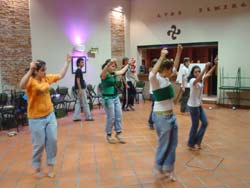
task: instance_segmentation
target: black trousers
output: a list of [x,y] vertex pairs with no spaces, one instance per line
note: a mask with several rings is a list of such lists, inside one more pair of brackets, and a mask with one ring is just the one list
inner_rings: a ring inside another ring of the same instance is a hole
[[129,107],[127,106],[132,105],[133,107],[136,93],[136,90],[132,82],[131,81],[127,81],[127,86],[128,84],[129,88],[126,88],[126,86],[124,86],[123,95],[123,102],[122,107],[123,109]]

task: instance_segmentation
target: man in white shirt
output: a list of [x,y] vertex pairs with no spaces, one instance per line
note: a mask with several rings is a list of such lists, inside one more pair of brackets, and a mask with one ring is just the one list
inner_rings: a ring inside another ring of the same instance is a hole
[[182,92],[182,96],[180,100],[181,104],[180,105],[180,111],[183,113],[188,112],[187,102],[190,94],[190,89],[188,81],[187,83],[187,78],[189,74],[190,57],[189,59],[189,57],[185,57],[183,61],[184,66],[183,67],[182,73],[181,88]]

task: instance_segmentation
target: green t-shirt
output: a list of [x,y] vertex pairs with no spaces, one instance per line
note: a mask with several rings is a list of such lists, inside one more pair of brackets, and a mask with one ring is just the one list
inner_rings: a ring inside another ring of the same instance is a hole
[[112,98],[117,96],[116,81],[117,81],[115,73],[110,73],[108,71],[105,79],[101,79],[102,89],[102,94],[104,98]]

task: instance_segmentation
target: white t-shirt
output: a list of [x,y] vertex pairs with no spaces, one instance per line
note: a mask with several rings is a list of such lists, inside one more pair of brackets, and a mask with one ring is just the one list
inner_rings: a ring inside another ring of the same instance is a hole
[[[190,87],[188,81],[187,83],[187,78],[189,74],[189,70],[184,64],[182,71],[183,69],[182,74],[182,76],[184,76],[185,81],[184,85],[182,82],[181,84],[181,87],[185,86],[183,87],[188,88]],[[181,83],[182,81],[182,79],[181,77]]]
[[[150,72],[149,75],[150,88],[151,88],[153,92],[157,90],[158,92],[159,93],[164,94],[162,95],[166,96],[170,94],[167,92],[165,94],[166,88],[168,88],[167,91],[171,91],[173,92],[172,85],[168,78],[161,77],[159,73],[156,74],[156,75],[152,72]],[[155,98],[154,108],[153,111],[167,111],[172,110],[174,105],[173,102],[173,98],[165,99],[158,101],[157,102],[157,98],[154,94]],[[160,92],[165,92],[163,93]]]
[[201,106],[202,97],[203,89],[203,81],[201,82],[199,82],[195,85],[193,85],[193,84],[196,79],[197,78],[192,78],[189,83],[190,87],[190,96],[188,100],[188,106],[194,107],[198,107]]
[[130,71],[132,70],[128,69],[125,74],[125,78],[126,82],[131,81],[133,83],[139,80],[138,79],[136,72],[134,73]]

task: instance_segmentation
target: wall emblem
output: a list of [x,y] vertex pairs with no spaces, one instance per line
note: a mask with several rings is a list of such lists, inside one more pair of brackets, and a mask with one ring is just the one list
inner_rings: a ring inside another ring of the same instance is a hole
[[178,37],[175,36],[178,35],[182,32],[181,31],[180,29],[177,29],[176,25],[172,25],[170,30],[168,30],[167,34],[169,37],[170,35],[172,39],[174,40]]

